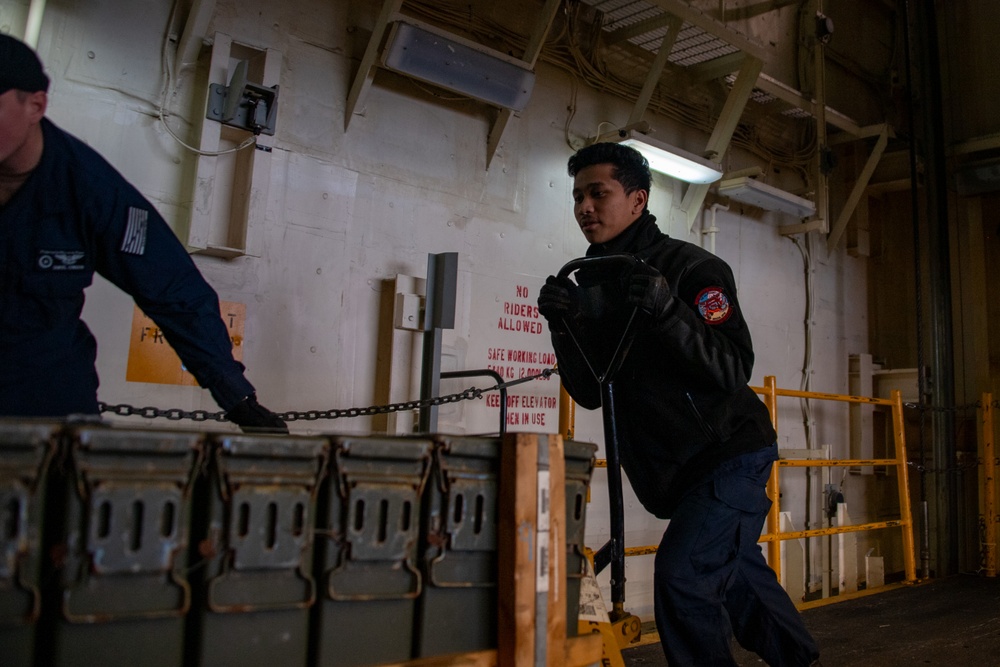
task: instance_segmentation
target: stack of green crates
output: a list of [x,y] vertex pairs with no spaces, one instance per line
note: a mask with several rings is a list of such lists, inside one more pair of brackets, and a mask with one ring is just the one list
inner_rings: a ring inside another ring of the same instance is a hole
[[[361,667],[497,647],[498,511],[502,439],[477,437],[328,436],[304,437],[212,434],[8,420],[0,422],[0,666],[24,667],[123,666]],[[576,634],[580,580],[583,576],[586,497],[596,446],[566,440],[567,631]]]
[[[422,568],[426,582],[419,603],[415,656],[422,657],[490,649],[497,647],[497,543],[500,455],[502,444],[500,439],[442,436],[437,439],[434,469],[428,486],[422,545]],[[577,635],[580,584],[585,571],[584,538],[587,493],[596,447],[589,443],[564,441],[566,500],[567,597],[567,635]]]

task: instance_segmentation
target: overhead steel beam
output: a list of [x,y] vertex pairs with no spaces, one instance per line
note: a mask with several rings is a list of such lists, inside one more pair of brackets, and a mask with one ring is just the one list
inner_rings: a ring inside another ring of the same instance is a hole
[[[877,124],[860,127],[856,135],[846,132],[838,133],[828,137],[828,145],[837,145],[852,142],[857,140],[875,137],[879,137],[883,132],[886,126],[885,122]],[[894,138],[894,133],[892,128],[889,128],[889,138]]]
[[1000,148],[1000,134],[991,134],[961,142],[951,147],[947,154],[950,156],[958,156],[980,151],[991,150]]
[[739,70],[747,56],[744,52],[738,51],[721,57],[686,67],[684,72],[696,82],[706,82],[727,76],[733,72]]
[[503,134],[513,114],[512,110],[508,108],[500,108],[491,125],[487,140],[486,167],[488,171],[490,167],[493,159],[499,149]]
[[778,229],[779,234],[787,236],[815,231],[820,232],[825,230],[825,221],[820,219],[814,219],[802,223],[786,225],[782,225]]
[[[818,105],[816,101],[797,90],[765,74],[761,74],[756,86],[761,90],[815,116],[817,115]],[[846,115],[827,106],[824,110],[827,123],[856,137],[862,136],[862,127]]]
[[[763,65],[762,60],[748,55],[735,80],[704,151],[704,155],[713,161],[719,163],[728,148],[740,118],[749,100]],[[690,184],[686,191],[680,207],[687,215],[689,232],[693,228],[694,222],[708,192],[712,184]]]
[[713,160],[719,161],[726,150],[737,125],[742,112],[750,98],[763,65],[762,60],[752,57],[746,60],[734,82],[715,127],[706,147],[705,154],[710,156],[714,154]]
[[828,253],[832,253],[838,244],[846,229],[848,223],[862,197],[866,194],[866,190],[872,176],[886,148],[890,132],[888,125],[884,125],[878,139],[841,212],[828,237],[827,242]]
[[[544,42],[550,29],[556,13],[561,4],[561,0],[547,0],[527,44],[522,60],[533,70],[541,53]],[[501,108],[491,127],[487,141],[486,167],[489,168],[499,147],[502,136],[513,113],[511,109]]]
[[217,0],[195,0],[188,13],[182,33],[179,40],[175,56],[174,72],[179,73],[182,69],[195,66],[198,60],[210,20],[214,14]]
[[357,107],[361,106],[373,81],[377,67],[377,59],[382,40],[394,14],[399,11],[403,0],[385,0],[379,15],[373,28],[372,34],[358,70],[353,81],[348,97],[345,109],[344,128],[346,132]]
[[547,0],[538,17],[534,30],[525,49],[522,59],[532,68],[536,65],[546,38],[558,9],[561,5],[561,0]]
[[668,19],[669,28],[662,41],[657,54],[647,76],[628,121],[628,125],[639,122],[643,116],[662,73],[674,44],[684,22],[676,17],[672,17]]

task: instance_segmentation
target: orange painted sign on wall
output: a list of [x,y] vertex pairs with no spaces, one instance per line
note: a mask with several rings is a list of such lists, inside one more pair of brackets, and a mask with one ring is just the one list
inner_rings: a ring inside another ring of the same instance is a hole
[[[126,374],[126,381],[195,386],[199,386],[197,381],[184,367],[176,353],[166,340],[159,327],[136,306],[133,315]],[[238,361],[242,361],[243,353],[245,314],[246,308],[245,304],[234,302],[219,301],[222,318],[226,325],[233,345],[233,356]]]

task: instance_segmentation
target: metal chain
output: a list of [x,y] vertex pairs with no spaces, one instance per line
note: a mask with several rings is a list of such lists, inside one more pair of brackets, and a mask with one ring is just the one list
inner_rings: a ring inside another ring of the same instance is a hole
[[[941,406],[941,407],[918,403],[910,402],[903,403],[904,408],[921,411],[938,412],[955,412],[966,411],[976,409],[981,409],[983,406],[982,401],[977,401],[974,403],[952,406]],[[995,408],[1000,407],[1000,402],[993,400],[990,406]]]
[[[923,412],[958,412],[982,409],[984,403],[980,400],[974,403],[952,406],[932,406],[920,403],[908,402],[903,403],[903,408],[917,410]],[[952,474],[959,474],[977,467],[981,465],[981,461],[977,460],[972,462],[957,466],[945,468],[930,468],[911,461],[907,462],[907,465],[922,473],[937,474],[941,473]],[[995,408],[1000,407],[1000,401],[994,399],[991,403],[991,407]]]
[[[308,421],[369,416],[405,411],[481,398],[484,393],[504,389],[541,378],[547,378],[558,372],[554,367],[534,375],[498,384],[486,389],[471,387],[459,393],[429,398],[377,406],[358,408],[300,411],[289,411],[275,414],[286,422],[303,420]],[[225,411],[211,412],[204,410],[185,411],[180,409],[161,409],[149,406],[139,408],[126,404],[107,404],[99,401],[98,405],[100,413],[109,412],[119,416],[140,416],[146,418],[164,418],[174,421],[189,419],[199,422],[212,421],[227,421]]]
[[944,473],[953,474],[960,474],[966,471],[974,469],[983,464],[979,459],[975,461],[952,467],[946,468],[932,468],[921,465],[913,461],[908,461],[907,465],[922,473],[935,474]]
[[98,408],[100,413],[110,412],[119,416],[140,416],[146,418],[153,418],[162,417],[174,421],[189,419],[199,422],[212,421],[226,422],[225,411],[211,412],[204,410],[185,411],[180,409],[161,409],[149,406],[139,408],[126,404],[108,404],[98,401]]

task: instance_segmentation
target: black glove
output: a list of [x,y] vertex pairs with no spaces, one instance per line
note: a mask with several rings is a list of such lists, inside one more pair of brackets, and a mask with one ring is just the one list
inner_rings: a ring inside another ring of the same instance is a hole
[[250,394],[225,414],[226,418],[240,426],[241,430],[246,433],[263,433],[288,434],[287,424],[278,416],[258,403],[255,394]]
[[545,317],[552,330],[562,330],[564,320],[576,314],[578,307],[574,294],[577,287],[568,277],[558,277],[550,275],[541,289],[537,300],[539,313]]
[[640,263],[634,269],[628,283],[628,302],[658,321],[665,318],[673,300],[667,280],[656,269],[646,264]]

